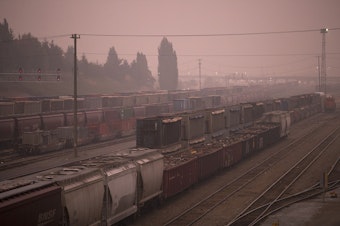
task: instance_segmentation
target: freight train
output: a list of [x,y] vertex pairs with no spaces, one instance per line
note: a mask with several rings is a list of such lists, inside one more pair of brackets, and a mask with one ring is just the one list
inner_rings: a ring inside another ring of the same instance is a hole
[[[299,112],[292,116],[293,120],[298,120],[303,117],[304,112],[309,112],[311,105],[317,103],[320,96],[319,94],[307,94],[273,100],[259,101],[264,96],[256,94],[261,92],[254,88],[248,90],[239,88],[231,90],[223,88],[219,89],[210,89],[198,91],[175,91],[152,93],[126,94],[109,96],[105,95],[80,97],[77,103],[79,110],[77,114],[78,146],[94,142],[108,140],[123,136],[133,135],[136,131],[136,118],[155,116],[165,113],[203,111],[198,115],[210,114],[209,118],[228,117],[225,122],[231,125],[225,125],[227,131],[236,129],[252,122],[252,117],[257,118],[265,112],[276,110],[285,110]],[[0,102],[1,115],[7,115],[0,118],[0,141],[1,147],[12,147],[22,153],[37,153],[58,150],[73,145],[73,99],[69,97],[53,97],[24,100],[19,99]],[[215,137],[216,126],[225,126],[218,123],[212,127],[207,128]],[[186,118],[191,116],[187,114]]]
[[[145,207],[155,203],[162,202],[184,191],[190,187],[210,177],[219,171],[228,169],[248,157],[277,142],[282,138],[288,135],[290,123],[295,123],[320,111],[320,101],[313,93],[312,98],[291,97],[300,106],[288,111],[270,111],[264,113],[265,106],[274,104],[256,102],[252,104],[240,105],[187,112],[177,112],[154,117],[148,117],[137,119],[136,148],[105,155],[59,167],[20,178],[0,182],[0,219],[6,225],[111,225],[129,217],[137,215]],[[288,102],[280,106],[288,107]],[[256,110],[251,106],[258,106]]]

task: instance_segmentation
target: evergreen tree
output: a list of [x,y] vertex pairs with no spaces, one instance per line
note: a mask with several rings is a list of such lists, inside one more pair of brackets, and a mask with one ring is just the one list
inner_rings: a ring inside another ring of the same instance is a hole
[[121,76],[120,65],[122,62],[122,60],[118,58],[118,55],[114,47],[111,47],[109,51],[106,63],[104,65],[104,72],[109,76],[111,76],[116,79],[121,79]]
[[178,81],[178,73],[177,58],[176,53],[173,49],[172,43],[171,43],[164,37],[161,42],[160,46],[158,50],[158,72],[160,89],[169,90],[173,90],[177,89]]
[[[74,59],[74,46],[69,46],[65,52],[58,46],[51,42],[46,41],[41,41],[29,33],[20,35],[16,39],[6,19],[0,25],[0,72],[5,73],[18,72],[19,67],[23,69],[24,73],[35,73],[39,69],[45,74],[57,72],[59,68],[63,75],[62,79],[67,85],[73,75]],[[104,91],[98,87],[108,87],[110,91],[113,85],[118,90],[123,91],[127,91],[126,89],[140,90],[153,89],[155,80],[152,76],[151,72],[148,68],[146,56],[141,53],[137,53],[136,59],[130,64],[125,59],[120,59],[114,47],[109,50],[109,52],[106,63],[102,65],[92,63],[87,60],[85,55],[79,57],[78,64],[78,71],[82,79],[79,79],[80,87],[85,87],[84,90],[91,92],[97,88],[99,93]]]
[[155,80],[152,76],[152,74],[148,67],[146,56],[142,53],[139,53],[138,51],[136,59],[131,64],[131,75],[134,80],[136,84],[136,88],[139,89],[145,87],[152,89],[154,84]]
[[0,72],[6,72],[8,68],[10,68],[14,67],[13,62],[14,52],[13,50],[15,46],[13,33],[12,29],[10,29],[9,25],[6,19],[4,19],[3,23],[0,23]]

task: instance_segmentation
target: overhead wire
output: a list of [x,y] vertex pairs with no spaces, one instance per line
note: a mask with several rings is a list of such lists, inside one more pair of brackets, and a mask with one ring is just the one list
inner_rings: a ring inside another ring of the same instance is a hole
[[[320,32],[320,29],[307,29],[303,30],[295,30],[279,31],[257,32],[234,33],[222,33],[200,34],[101,34],[85,33],[81,33],[78,35],[85,36],[108,37],[208,37],[229,36],[244,36],[259,35],[280,34],[298,33],[315,32]],[[335,27],[337,28],[326,28],[330,31],[333,30],[340,30],[340,26],[339,28]]]

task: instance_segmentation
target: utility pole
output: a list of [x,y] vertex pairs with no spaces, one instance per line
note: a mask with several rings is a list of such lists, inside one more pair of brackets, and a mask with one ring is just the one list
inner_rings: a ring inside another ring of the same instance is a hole
[[74,156],[77,157],[78,157],[77,146],[78,136],[78,132],[77,112],[77,39],[81,38],[80,37],[80,35],[74,34],[70,37],[74,39],[74,113],[73,111],[74,117],[74,128],[73,132],[74,148]]
[[317,56],[318,62],[318,68],[317,66],[318,70],[318,91],[321,92],[321,77],[320,62],[320,56]]
[[319,30],[322,35],[322,48],[321,65],[321,88],[326,94],[326,70],[326,38],[325,36],[328,31],[327,27]]
[[198,60],[199,64],[199,90],[201,90],[201,59]]

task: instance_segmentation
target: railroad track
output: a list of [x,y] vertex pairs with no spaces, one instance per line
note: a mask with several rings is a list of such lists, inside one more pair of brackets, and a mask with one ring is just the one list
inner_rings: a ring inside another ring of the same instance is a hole
[[[0,170],[7,170],[19,167],[25,166],[25,165],[37,163],[58,157],[61,157],[69,155],[73,152],[73,148],[63,150],[46,153],[39,155],[26,155],[24,156],[17,153],[11,153],[1,158]],[[135,138],[134,136],[131,136],[118,139],[88,145],[77,147],[79,154],[92,150],[96,150],[95,149],[108,147],[113,145],[130,141],[134,140]],[[50,168],[45,168],[42,170],[46,170]],[[92,157],[90,154],[88,158]],[[79,160],[73,160],[78,162]],[[69,164],[70,162],[64,163]],[[19,175],[24,176],[25,174]],[[9,179],[11,178],[6,178]]]
[[332,166],[329,172],[328,173],[328,180],[331,181],[335,181],[340,180],[340,155],[335,161]]
[[283,206],[286,206],[292,203],[306,199],[322,193],[324,189],[319,186],[302,193],[294,197],[294,199],[290,198],[283,198],[286,192],[300,177],[310,166],[326,152],[328,146],[334,142],[340,135],[340,126],[334,130],[325,138],[310,151],[300,160],[261,194],[249,205],[235,218],[227,226],[246,225],[255,225],[260,222],[263,218],[272,213],[278,210]]
[[217,207],[223,203],[224,203],[230,198],[237,195],[238,192],[253,181],[259,176],[269,169],[287,155],[292,152],[297,151],[297,144],[302,142],[308,144],[313,138],[317,139],[321,128],[327,129],[327,124],[322,124],[315,128],[309,133],[293,141],[288,145],[268,157],[263,161],[250,169],[232,181],[226,184],[197,203],[190,208],[184,211],[179,215],[165,223],[165,225],[192,225],[197,222],[206,215],[212,211]]
[[[267,217],[284,208],[296,203],[315,197],[324,193],[327,191],[330,191],[340,187],[340,177],[338,173],[336,173],[340,171],[340,155],[335,161],[328,173],[328,178],[330,179],[327,185],[327,187],[322,187],[320,183],[318,183],[307,189],[301,192],[291,195],[285,197],[277,200],[272,204],[273,203],[267,203],[267,204],[260,207],[258,208],[264,210],[268,208],[271,204],[271,209],[272,210],[268,211],[259,218],[257,223],[258,223],[263,220]],[[253,211],[257,211],[257,208],[256,210]]]

